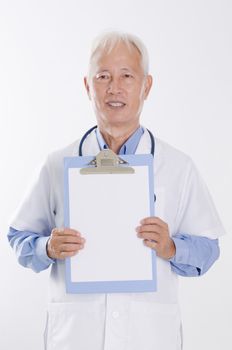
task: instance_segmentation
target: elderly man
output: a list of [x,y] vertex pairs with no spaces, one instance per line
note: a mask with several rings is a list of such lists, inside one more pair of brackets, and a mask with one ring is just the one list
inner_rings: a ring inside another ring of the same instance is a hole
[[182,346],[181,327],[177,293],[177,275],[188,276],[199,276],[205,273],[219,256],[218,238],[224,231],[207,190],[192,162],[188,157],[160,140],[155,139],[154,171],[155,175],[156,209],[156,217],[142,218],[135,231],[135,239],[139,239],[149,249],[155,249],[157,256],[157,292],[100,294],[66,294],[64,259],[75,255],[81,250],[83,255],[87,243],[83,233],[64,226],[63,189],[63,158],[67,156],[96,155],[101,149],[109,148],[118,154],[150,153],[152,146],[152,135],[140,123],[140,117],[144,102],[147,98],[152,85],[152,77],[148,73],[148,54],[143,44],[137,37],[125,33],[111,32],[97,38],[94,44],[91,55],[88,75],[84,80],[88,96],[92,103],[98,127],[87,134],[83,142],[78,141],[65,148],[50,155],[45,163],[33,188],[19,209],[12,223],[8,236],[11,246],[15,249],[19,263],[38,272],[51,266],[51,299],[49,304],[46,337],[46,350],[57,350],[180,350]]

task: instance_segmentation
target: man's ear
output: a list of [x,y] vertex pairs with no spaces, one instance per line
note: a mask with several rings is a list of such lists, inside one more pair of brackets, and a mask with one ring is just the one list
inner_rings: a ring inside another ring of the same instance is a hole
[[91,100],[90,89],[89,82],[88,84],[88,79],[85,75],[84,80],[84,82],[87,93],[90,100]]
[[151,75],[147,75],[145,79],[146,79],[145,84],[144,98],[146,99],[148,97],[151,87],[152,87],[153,79]]

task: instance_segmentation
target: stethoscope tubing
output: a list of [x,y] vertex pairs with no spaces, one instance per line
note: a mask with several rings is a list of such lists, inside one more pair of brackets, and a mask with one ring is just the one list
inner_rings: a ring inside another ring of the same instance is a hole
[[[95,125],[95,126],[89,129],[83,136],[80,141],[79,148],[79,156],[83,156],[82,147],[84,142],[88,136],[93,130],[97,128],[97,125]],[[151,152],[150,152],[153,156],[154,158],[155,150],[155,140],[154,136],[151,131],[147,129],[148,132],[150,136],[151,142]],[[156,202],[156,196],[154,193],[154,202]]]
[[[95,126],[91,128],[85,133],[81,139],[79,146],[79,156],[83,156],[83,154],[82,150],[83,144],[86,139],[88,136],[93,130],[97,128],[97,125],[95,125]],[[151,142],[151,152],[150,152],[153,156],[154,158],[155,150],[155,140],[154,136],[151,131],[147,129],[148,132],[150,136]]]

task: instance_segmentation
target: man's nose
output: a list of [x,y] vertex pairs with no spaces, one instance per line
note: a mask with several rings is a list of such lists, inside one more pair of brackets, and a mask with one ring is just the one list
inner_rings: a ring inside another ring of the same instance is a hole
[[120,78],[112,77],[110,81],[109,82],[107,89],[107,92],[113,94],[117,94],[121,93],[122,89],[121,82],[120,83]]

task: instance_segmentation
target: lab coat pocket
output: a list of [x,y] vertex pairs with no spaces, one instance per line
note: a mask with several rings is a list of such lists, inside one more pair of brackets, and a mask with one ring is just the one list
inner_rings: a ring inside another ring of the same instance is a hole
[[150,350],[181,350],[181,324],[179,308],[178,304],[162,304],[146,302],[131,302],[131,311],[129,324],[128,345],[127,350],[139,350],[143,349]]
[[52,303],[49,305],[48,312],[47,339],[47,350],[84,350],[82,349],[91,350],[102,350],[103,346],[103,338],[104,330],[103,328],[105,315],[104,314],[104,309],[101,305],[92,303],[91,304],[84,302],[71,303]]

